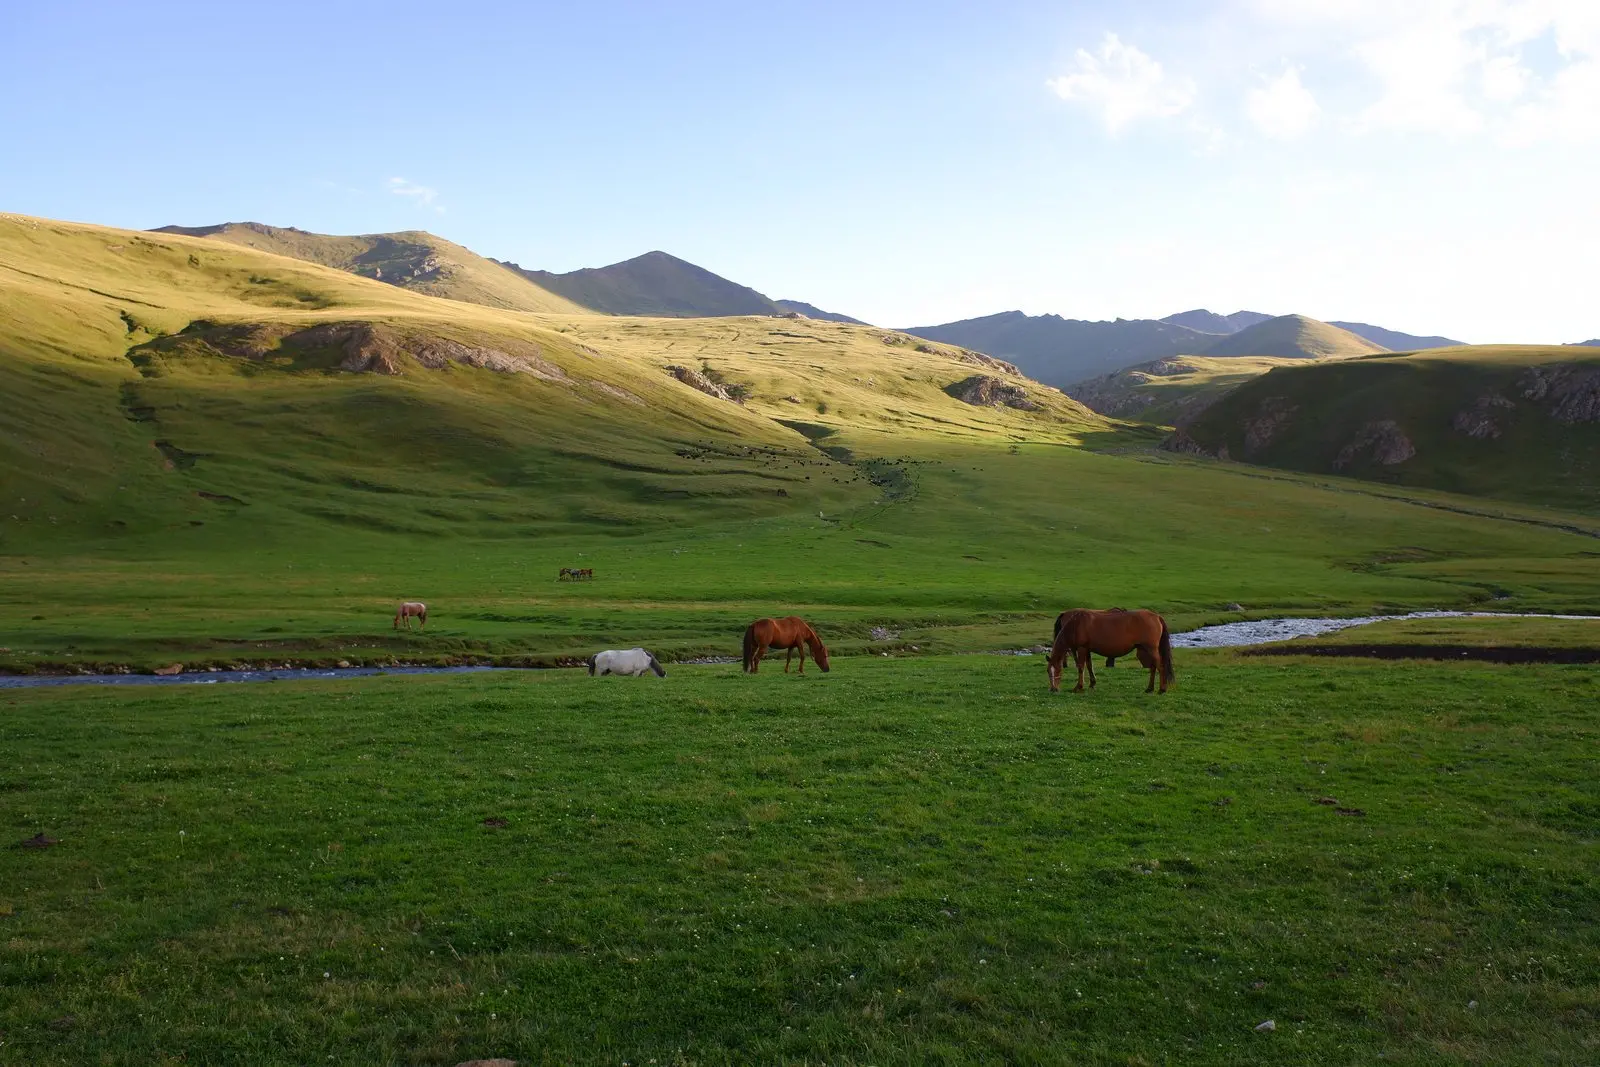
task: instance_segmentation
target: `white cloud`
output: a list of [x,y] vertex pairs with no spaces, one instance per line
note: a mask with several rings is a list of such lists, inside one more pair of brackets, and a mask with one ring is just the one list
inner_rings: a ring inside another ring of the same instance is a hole
[[[1537,140],[1581,140],[1600,136],[1600,98],[1594,94],[1596,60],[1600,58],[1600,2],[1593,0],[1316,0],[1251,0],[1252,6],[1270,22],[1307,28],[1355,59],[1376,84],[1376,96],[1355,114],[1351,126],[1358,132],[1419,132],[1457,137],[1487,133],[1503,143],[1526,143]],[[1543,59],[1535,64],[1527,53],[1530,45]]]
[[1302,83],[1297,68],[1287,67],[1280,76],[1247,93],[1245,108],[1247,115],[1257,128],[1270,137],[1288,140],[1304,135],[1316,123],[1321,110],[1314,96]]
[[402,177],[391,177],[387,183],[387,188],[392,194],[409,199],[419,206],[430,209],[438,213],[444,213],[444,206],[437,204],[438,194],[435,189],[413,183]]
[[1071,72],[1047,82],[1048,87],[1064,100],[1081,103],[1097,111],[1108,132],[1116,134],[1131,123],[1142,119],[1171,117],[1185,111],[1195,99],[1195,88],[1191,80],[1170,80],[1160,63],[1133,45],[1123,43],[1115,33],[1107,33],[1096,55],[1079,48]]

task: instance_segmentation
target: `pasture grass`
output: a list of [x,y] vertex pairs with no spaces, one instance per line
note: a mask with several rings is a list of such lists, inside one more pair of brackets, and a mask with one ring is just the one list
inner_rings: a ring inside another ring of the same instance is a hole
[[46,832],[58,846],[0,851],[0,1060],[35,1063],[445,1063],[499,1054],[530,1063],[1404,1063],[1582,1063],[1600,1058],[1600,793],[1593,764],[1600,679],[1591,667],[1252,662],[1226,653],[1180,653],[1175,690],[1145,698],[1142,671],[1105,670],[1092,694],[1049,696],[1040,656],[841,660],[830,675],[676,666],[666,679],[591,679],[578,671],[136,690],[9,691],[1,695],[0,822],[14,841]]

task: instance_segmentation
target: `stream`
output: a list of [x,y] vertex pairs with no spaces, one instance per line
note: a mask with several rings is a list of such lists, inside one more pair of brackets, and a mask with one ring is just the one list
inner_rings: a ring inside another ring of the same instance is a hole
[[[0,675],[0,689],[31,688],[66,685],[183,685],[340,678],[381,675],[429,675],[519,671],[533,668],[391,666],[373,667],[195,671],[163,676],[144,674]],[[1250,646],[1324,634],[1378,622],[1414,619],[1460,618],[1537,618],[1571,620],[1600,620],[1600,616],[1458,611],[1441,610],[1347,618],[1278,618],[1218,624],[1171,635],[1174,648],[1224,648]],[[1009,654],[1030,655],[1034,650],[1018,649]]]

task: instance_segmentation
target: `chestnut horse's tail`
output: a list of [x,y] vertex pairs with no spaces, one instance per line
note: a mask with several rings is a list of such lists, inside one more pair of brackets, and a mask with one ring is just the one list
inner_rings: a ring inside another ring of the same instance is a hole
[[750,673],[757,644],[755,633],[755,625],[753,622],[745,632],[743,642],[743,669],[745,673]]
[[1160,672],[1163,686],[1168,686],[1174,683],[1174,672],[1169,630],[1163,617],[1161,623],[1161,630],[1158,647]]

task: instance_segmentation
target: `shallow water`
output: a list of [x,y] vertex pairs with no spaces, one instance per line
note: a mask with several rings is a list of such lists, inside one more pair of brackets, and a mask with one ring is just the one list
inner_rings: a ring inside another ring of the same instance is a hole
[[1256,620],[1208,626],[1172,636],[1172,646],[1186,648],[1214,648],[1239,647],[1287,640],[1300,637],[1315,636],[1379,622],[1413,619],[1473,617],[1494,618],[1540,618],[1574,620],[1595,620],[1600,616],[1456,611],[1439,610],[1352,618],[1289,618]]
[[[381,675],[413,675],[506,672],[534,669],[473,666],[443,667],[401,666],[186,672],[169,676],[140,674],[0,675],[0,689],[74,685],[156,685],[261,682],[318,678],[338,678]],[[1539,618],[1569,620],[1600,620],[1600,616],[1454,611],[1443,610],[1347,618],[1279,618],[1219,624],[1171,635],[1174,648],[1217,648],[1240,647],[1319,635],[1378,622],[1412,619],[1473,617],[1496,618]],[[706,664],[738,662],[734,657],[702,657],[685,663]],[[1048,649],[1005,649],[996,654],[1027,656]]]
[[141,674],[14,675],[0,675],[0,689],[86,684],[91,685],[140,685],[207,684],[249,682],[272,682],[284,680],[319,678],[338,678],[381,675],[453,674],[519,670],[524,668],[497,668],[478,666],[426,667],[393,666],[389,667],[316,668],[197,671],[164,676]]

